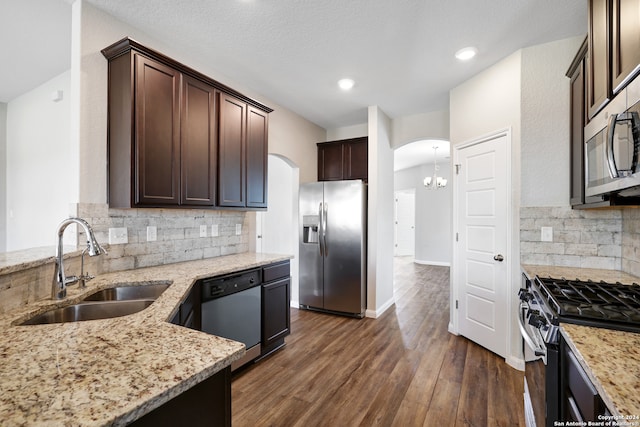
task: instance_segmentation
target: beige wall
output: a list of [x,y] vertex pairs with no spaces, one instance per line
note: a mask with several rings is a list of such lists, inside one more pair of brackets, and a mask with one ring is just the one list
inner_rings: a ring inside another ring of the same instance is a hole
[[431,112],[396,118],[392,120],[392,147],[395,149],[408,143],[423,139],[438,139],[449,140],[449,110],[442,110],[440,111]]
[[300,170],[300,183],[317,181],[317,154],[316,143],[326,140],[326,130],[304,119],[291,111],[272,103],[268,105],[275,110],[269,115],[269,153],[284,156],[291,160]]

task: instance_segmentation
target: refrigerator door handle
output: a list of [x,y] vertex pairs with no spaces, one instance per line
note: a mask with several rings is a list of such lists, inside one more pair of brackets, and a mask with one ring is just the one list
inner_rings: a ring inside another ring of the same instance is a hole
[[327,226],[328,207],[328,203],[324,202],[324,211],[322,217],[323,224],[322,227],[322,239],[324,242],[324,257],[328,256],[328,247],[326,238]]
[[319,205],[319,230],[318,234],[319,252],[321,257],[325,256],[324,255],[324,249],[323,242],[324,244],[323,231],[323,204],[322,201]]

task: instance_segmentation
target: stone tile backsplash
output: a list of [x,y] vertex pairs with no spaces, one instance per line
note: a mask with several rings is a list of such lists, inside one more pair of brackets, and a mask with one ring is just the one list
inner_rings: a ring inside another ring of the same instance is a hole
[[[73,214],[87,220],[92,227],[99,243],[107,249],[108,254],[95,257],[85,256],[85,270],[94,275],[111,272],[214,257],[249,251],[249,231],[254,225],[250,222],[255,220],[255,215],[242,211],[183,209],[109,209],[107,204],[80,204],[73,207]],[[0,313],[50,296],[50,288],[54,273],[54,266],[52,262],[40,266],[0,276]],[[108,245],[110,227],[126,227],[128,234],[128,244]],[[80,274],[80,256],[65,256],[65,271],[69,274]],[[147,241],[147,226],[157,226],[157,241]],[[80,234],[78,238],[78,247],[82,248],[86,241],[84,235]],[[200,237],[200,225],[207,226],[207,237]],[[211,225],[217,225],[218,236],[212,237]],[[236,224],[241,224],[241,233],[236,235]]]
[[[629,239],[623,231],[623,211],[618,209],[602,210],[573,210],[569,207],[522,207],[520,211],[520,241],[521,263],[526,264],[551,265],[590,268],[615,269],[623,269],[623,241]],[[549,242],[541,242],[541,227],[553,227],[553,240]]]
[[[91,258],[95,262],[98,273],[103,273],[220,256],[249,251],[249,226],[247,212],[237,211],[230,211],[186,209],[109,209],[106,204],[82,204],[77,206],[77,215],[89,222],[94,230],[97,240],[107,248],[109,255]],[[108,245],[110,227],[125,227],[128,233],[128,244]],[[147,241],[147,226],[155,226],[157,230],[157,241]],[[208,237],[200,237],[200,225],[206,226]],[[212,237],[211,225],[218,225],[218,236]],[[241,224],[241,235],[236,235],[236,224]],[[79,248],[84,238],[79,237]]]
[[623,230],[622,243],[622,270],[627,273],[640,277],[640,209],[627,208],[623,210],[622,217]]

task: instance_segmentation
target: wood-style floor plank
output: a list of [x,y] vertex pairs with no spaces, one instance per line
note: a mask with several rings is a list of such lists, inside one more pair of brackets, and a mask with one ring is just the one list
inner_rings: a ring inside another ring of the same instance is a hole
[[291,310],[292,334],[286,338],[286,347],[267,358],[236,373],[232,383],[232,420],[235,427],[272,426],[276,427],[355,426],[524,426],[524,413],[522,399],[523,375],[506,364],[503,359],[464,338],[448,334],[449,312],[449,271],[447,267],[416,265],[408,259],[396,259],[394,278],[395,305],[377,319],[355,319],[295,309]]

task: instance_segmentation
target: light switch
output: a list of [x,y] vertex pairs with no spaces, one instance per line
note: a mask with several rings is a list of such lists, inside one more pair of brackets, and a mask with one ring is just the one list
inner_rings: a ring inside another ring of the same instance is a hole
[[541,227],[541,241],[545,242],[549,242],[553,241],[553,228],[551,227]]
[[218,224],[215,224],[211,226],[211,236],[214,237],[218,237],[219,235],[219,231]]
[[239,235],[241,235],[242,231],[242,225],[240,224],[236,224],[236,233],[234,234]]
[[207,237],[207,226],[205,225],[200,225],[200,237]]

